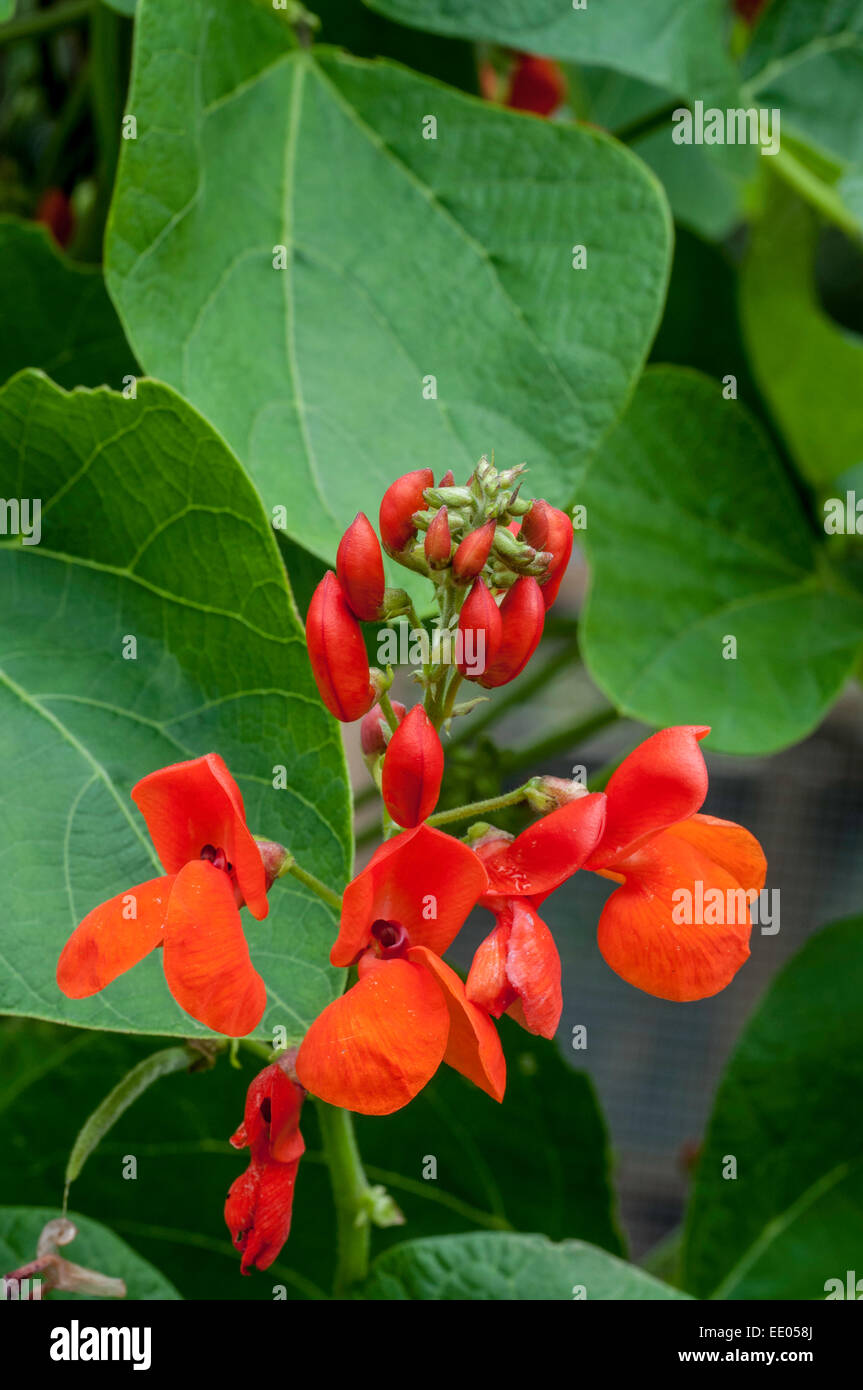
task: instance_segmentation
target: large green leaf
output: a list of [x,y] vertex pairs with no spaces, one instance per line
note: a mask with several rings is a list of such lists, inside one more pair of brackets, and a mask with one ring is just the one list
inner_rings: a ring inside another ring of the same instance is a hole
[[[221,430],[271,506],[287,505],[289,534],[331,561],[341,531],[359,509],[369,511],[394,475],[421,465],[467,473],[484,450],[508,464],[530,461],[532,490],[564,500],[572,493],[588,454],[625,404],[659,318],[668,272],[670,229],[665,201],[654,179],[631,153],[597,131],[562,128],[489,106],[388,63],[368,63],[326,50],[289,50],[283,24],[246,0],[145,0],[140,19],[129,108],[138,118],[138,139],[125,142],[107,237],[107,284],[146,369],[172,383]],[[588,248],[588,269],[572,269],[574,243]],[[288,269],[273,269],[273,247],[288,247]],[[438,399],[423,399],[425,376],[436,376]],[[423,139],[424,117],[437,119],[437,139]]]
[[[854,406],[863,399],[863,340],[842,329],[823,312],[815,288],[815,256],[819,226],[817,217],[806,204],[774,181],[766,213],[755,225],[743,265],[740,286],[742,324],[755,374],[798,467],[813,483],[826,483],[863,460],[863,412]],[[789,351],[789,343],[805,344],[805,351]]]
[[[863,639],[863,599],[831,575],[818,537],[759,425],[738,402],[723,399],[720,384],[690,371],[661,366],[647,371],[623,421],[606,441],[590,467],[581,499],[589,508],[585,540],[593,570],[584,634],[585,656],[595,680],[626,714],[652,724],[709,723],[713,747],[734,752],[770,751],[800,739],[821,720],[855,666]],[[737,639],[736,659],[722,655],[729,637]]]
[[125,378],[138,370],[105,287],[100,269],[73,264],[58,251],[45,228],[6,217],[0,220],[0,383],[25,367],[41,368],[63,387],[109,385],[121,390]]
[[725,46],[729,12],[723,0],[643,0],[590,0],[578,10],[567,0],[366,0],[370,7],[394,19],[431,31],[499,42],[513,48],[616,69],[680,93],[723,102],[734,92],[734,72]]
[[[386,1185],[404,1213],[411,1238],[478,1227],[538,1231],[555,1239],[577,1236],[618,1254],[623,1252],[610,1179],[607,1134],[591,1081],[563,1061],[555,1044],[530,1036],[505,1018],[499,1026],[507,1057],[507,1089],[502,1106],[490,1100],[452,1069],[443,1066],[434,1081],[408,1107],[385,1119],[357,1118],[359,1143],[370,1177]],[[390,1241],[404,1239],[404,1230],[387,1232]]]
[[[856,1100],[863,1085],[863,917],[826,927],[807,943],[778,976],[743,1035],[722,1080],[697,1171],[684,1248],[684,1285],[699,1297],[823,1299],[827,1278],[845,1279],[847,1269],[860,1269],[860,1250],[863,1245],[863,1116]],[[729,1155],[736,1160],[736,1177],[727,1176]]]
[[432,1238],[396,1245],[376,1260],[362,1295],[369,1299],[394,1300],[542,1301],[593,1300],[674,1300],[688,1297],[636,1268],[582,1241],[568,1240],[555,1245],[543,1236],[508,1233],[476,1233],[468,1235]]
[[[0,946],[0,1009],[101,1028],[187,1036],[204,1032],[176,1005],[166,989],[158,951],[90,1000],[70,1001],[60,994],[53,979],[56,960],[68,933],[89,908],[158,872],[144,824],[128,797],[133,781],[157,767],[211,750],[221,753],[241,785],[251,828],[287,844],[310,869],[335,885],[348,873],[349,799],[338,728],[318,702],[296,613],[259,498],[224,444],[191,408],[165,386],[143,380],[134,401],[104,390],[66,394],[36,372],[15,377],[0,394],[0,496],[42,498],[41,541],[33,546],[7,535],[0,543],[4,603],[0,620],[0,742],[5,770],[0,793],[0,869],[5,887]],[[333,921],[324,906],[292,880],[274,887],[269,918],[246,927],[253,957],[268,985],[269,1003],[260,1032],[282,1023],[295,1038],[333,995],[338,976],[325,965]],[[286,768],[287,788],[273,789],[276,766]],[[137,659],[123,659],[126,638],[137,639]]]
[[[109,1229],[97,1222],[73,1212],[68,1215],[78,1229],[75,1239],[58,1252],[75,1264],[124,1281],[127,1300],[177,1300],[180,1296],[175,1287],[156,1269]],[[65,1214],[58,1208],[7,1206],[0,1208],[0,1276],[35,1259],[38,1239],[44,1226]],[[51,1301],[90,1301],[80,1293],[51,1292]]]

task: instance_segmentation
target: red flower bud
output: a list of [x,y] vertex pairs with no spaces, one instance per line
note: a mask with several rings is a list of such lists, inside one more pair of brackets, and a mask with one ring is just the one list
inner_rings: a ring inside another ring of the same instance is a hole
[[[385,731],[388,727],[387,721],[380,704],[375,704],[362,720],[360,732],[362,752],[367,757],[372,757],[384,752],[386,745]],[[405,716],[406,710],[404,705],[397,701],[391,701],[392,707],[400,725]]]
[[510,108],[533,112],[542,116],[549,116],[564,101],[566,94],[566,84],[561,68],[549,59],[521,53],[511,77],[509,91],[505,104]]
[[572,522],[569,516],[542,499],[536,499],[525,516],[519,537],[537,550],[551,553],[552,557],[545,574],[539,578],[546,610],[554,603],[571,555],[574,540]]
[[457,663],[460,674],[475,680],[494,663],[502,638],[502,624],[500,611],[482,576],[478,576],[462,606],[458,625],[462,638],[462,659]]
[[432,569],[441,569],[448,565],[450,560],[452,544],[451,535],[448,520],[448,511],[446,506],[442,506],[432,521],[426,533],[424,545],[427,562]]
[[453,486],[455,481],[453,471],[450,469],[441,477],[439,485],[440,487]]
[[384,596],[385,582],[381,549],[376,535],[366,516],[360,512],[341,538],[337,553],[337,576],[349,606],[357,617],[365,621],[373,621],[380,616]]
[[75,216],[70,202],[62,190],[56,187],[49,187],[41,196],[36,209],[35,220],[47,227],[56,243],[62,248],[68,246],[75,229]]
[[521,576],[507,592],[499,609],[502,627],[502,639],[496,657],[478,681],[485,688],[494,688],[508,683],[522,671],[534,653],[542,635],[545,615],[543,592],[536,579],[530,576]]
[[412,520],[413,513],[425,509],[424,489],[434,486],[433,472],[427,468],[407,473],[391,484],[385,493],[380,506],[379,527],[384,547],[390,555],[397,556],[403,552],[417,532]]
[[444,769],[444,752],[438,735],[422,705],[415,705],[391,738],[384,758],[381,789],[387,809],[395,822],[405,828],[414,828],[432,813],[437,803]]
[[496,523],[493,519],[466,535],[459,545],[453,558],[452,567],[453,576],[458,583],[469,583],[481,572],[489,556],[495,535]]
[[365,645],[359,623],[349,607],[337,578],[329,570],[315,590],[309,607],[306,624],[306,637],[313,674],[323,702],[334,716],[343,722],[350,722],[360,718],[372,705],[375,694],[370,682],[370,674]]

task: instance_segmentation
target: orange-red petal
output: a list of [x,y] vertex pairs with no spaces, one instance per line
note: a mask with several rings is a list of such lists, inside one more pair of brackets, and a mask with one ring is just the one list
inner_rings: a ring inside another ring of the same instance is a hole
[[705,801],[708,785],[707,769],[697,742],[710,731],[707,726],[676,726],[655,733],[632,751],[612,775],[606,788],[607,812],[603,837],[585,866],[593,870],[615,865],[616,860],[632,854],[638,846],[668,827],[694,815]]
[[698,814],[671,827],[667,833],[682,838],[706,854],[715,863],[724,868],[741,887],[760,892],[764,885],[767,868],[767,861],[759,841],[747,830],[736,823],[703,814]]
[[[631,984],[655,996],[675,1001],[690,1001],[712,996],[724,988],[749,956],[750,913],[739,897],[746,891],[727,870],[680,834],[676,831],[660,833],[618,866],[626,881],[610,895],[601,915],[598,931],[599,950],[612,969]],[[687,911],[681,889],[691,894],[689,917],[697,919],[700,915],[697,883],[702,883],[704,894],[717,889],[723,896],[722,922],[674,921]]]
[[267,1005],[265,984],[252,965],[229,875],[207,861],[197,860],[187,863],[176,877],[170,896],[164,939],[164,969],[170,991],[182,1008],[206,1027],[228,1036],[245,1036],[257,1026]]
[[548,1038],[554,1038],[562,1011],[561,963],[554,939],[547,926],[528,903],[513,899],[510,905],[511,921],[506,961],[507,976],[521,1003],[518,1020],[529,1032]]
[[412,945],[425,945],[440,955],[448,948],[487,885],[486,871],[471,849],[454,838],[424,824],[395,836],[376,851],[366,868],[349,884],[344,893],[339,934],[329,957],[334,965],[347,966],[369,945],[372,924],[377,920],[394,921],[405,927]]
[[431,1079],[443,1059],[450,1029],[449,1014],[440,987],[424,966],[402,959],[374,961],[364,968],[360,981],[326,1008],[312,1024],[301,1045],[296,1062],[297,1077],[307,1090],[332,1105],[366,1114],[387,1115],[407,1104]]
[[496,919],[496,925],[476,950],[469,971],[466,984],[467,998],[498,1019],[515,1001],[517,995],[508,978],[506,969],[510,924],[509,914],[504,912]]
[[57,982],[61,991],[69,998],[87,997],[101,990],[114,979],[134,966],[161,943],[173,875],[153,879],[131,888],[93,909],[72,933],[61,954],[57,968]]
[[545,896],[582,867],[600,841],[605,823],[606,801],[604,794],[596,792],[574,800],[546,815],[509,842],[496,841],[489,844],[485,852],[477,851],[485,864],[489,879],[488,896]]
[[200,758],[172,765],[149,774],[133,787],[131,795],[145,819],[159,857],[169,873],[177,873],[187,862],[199,859],[203,848],[208,845],[223,849],[233,867],[243,899],[256,919],[264,919],[268,911],[264,865],[258,848],[247,826],[241,792],[220,756],[212,753]]
[[444,1061],[496,1100],[501,1101],[505,1092],[506,1074],[505,1059],[497,1033],[487,1014],[467,998],[464,984],[458,975],[432,951],[422,946],[409,949],[409,960],[424,965],[440,984],[449,1013],[450,1026]]

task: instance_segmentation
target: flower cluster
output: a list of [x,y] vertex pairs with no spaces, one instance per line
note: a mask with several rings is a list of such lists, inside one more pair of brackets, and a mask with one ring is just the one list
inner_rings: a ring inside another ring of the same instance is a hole
[[[349,971],[347,989],[313,1021],[296,1051],[281,1053],[249,1086],[243,1123],[230,1142],[250,1150],[249,1168],[231,1186],[224,1215],[246,1271],[271,1265],[289,1232],[297,1168],[304,1148],[298,1121],[305,1094],[344,1110],[384,1116],[409,1103],[445,1062],[498,1102],[504,1098],[507,1069],[494,1021],[506,1013],[530,1033],[553,1038],[562,1012],[561,963],[552,932],[540,914],[549,895],[582,870],[615,883],[598,922],[598,948],[611,968],[628,983],[665,1000],[703,999],[726,987],[749,954],[750,905],[762,889],[767,865],[758,842],[743,827],[701,813],[709,785],[700,743],[708,728],[684,725],[654,733],[621,762],[601,793],[554,777],[536,777],[498,802],[522,801],[540,816],[516,837],[474,817],[490,803],[434,814],[445,769],[440,731],[460,712],[454,693],[465,677],[489,688],[515,678],[534,652],[572,551],[572,522],[546,501],[520,499],[521,468],[499,473],[484,459],[462,488],[447,475],[437,487],[427,469],[407,474],[389,487],[379,509],[383,551],[434,583],[438,632],[482,634],[486,657],[481,669],[430,659],[414,674],[425,698],[409,709],[387,696],[393,672],[370,669],[360,622],[418,621],[408,594],[385,586],[382,546],[362,513],[341,538],[336,569],[319,584],[309,610],[307,632],[312,668],[325,705],[342,721],[362,719],[359,739],[386,806],[385,840],[344,891],[330,962]],[[238,786],[220,757],[213,753],[148,774],[132,790],[165,872],[94,908],[76,928],[61,954],[57,974],[59,988],[72,999],[94,994],[160,946],[169,991],[188,1014],[215,1032],[239,1038],[257,1030],[266,1006],[266,986],[252,963],[240,915],[242,906],[262,920],[274,880],[290,871],[335,904],[337,896],[299,867],[283,846],[251,835]],[[475,907],[489,911],[494,921],[464,980],[443,958]],[[716,897],[732,909],[693,919],[675,908],[680,894],[694,902]],[[458,818],[473,822],[461,840],[437,827]]]

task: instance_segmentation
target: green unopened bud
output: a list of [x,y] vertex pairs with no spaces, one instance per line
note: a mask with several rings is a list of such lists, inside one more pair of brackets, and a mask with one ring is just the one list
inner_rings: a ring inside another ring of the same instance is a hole
[[424,490],[424,497],[430,506],[436,508],[442,505],[455,508],[469,506],[474,502],[470,489],[466,487],[453,486],[428,488]]
[[405,1216],[383,1185],[373,1185],[368,1188],[363,1197],[364,1214],[371,1224],[379,1228],[386,1228],[405,1224]]
[[546,814],[588,794],[588,788],[583,782],[572,779],[564,779],[551,776],[539,776],[530,780],[524,790],[525,799],[532,808],[542,814]]

